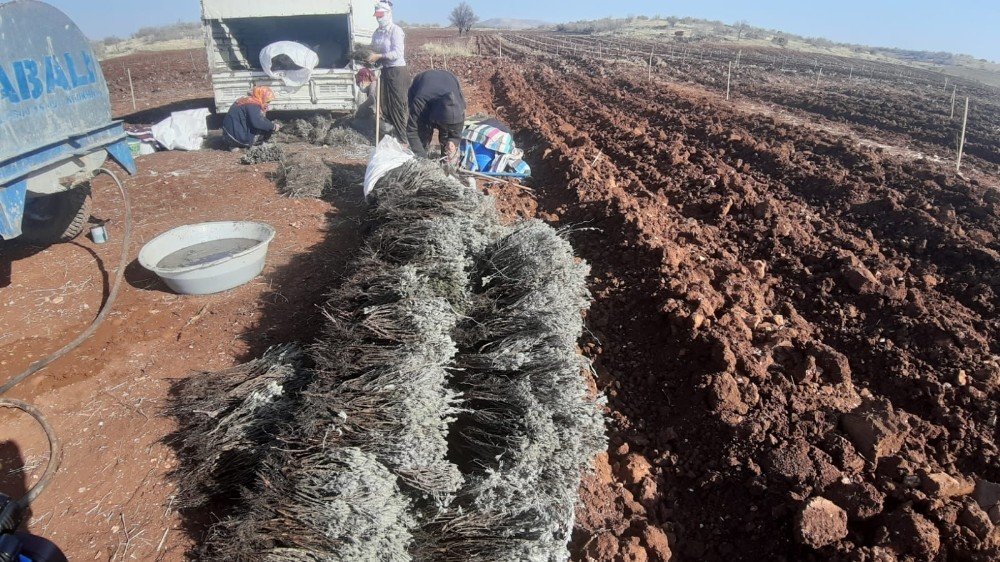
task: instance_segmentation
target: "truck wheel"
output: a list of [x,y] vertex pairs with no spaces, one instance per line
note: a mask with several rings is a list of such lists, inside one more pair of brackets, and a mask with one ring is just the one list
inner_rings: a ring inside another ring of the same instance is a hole
[[22,222],[22,237],[25,241],[47,244],[71,241],[83,231],[91,216],[91,190],[89,184],[83,184],[69,190],[27,199],[24,216]]

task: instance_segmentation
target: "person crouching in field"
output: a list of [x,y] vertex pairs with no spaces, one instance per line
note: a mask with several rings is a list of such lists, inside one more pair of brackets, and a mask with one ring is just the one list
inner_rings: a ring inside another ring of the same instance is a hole
[[280,129],[280,125],[267,119],[266,114],[269,104],[276,98],[272,88],[258,86],[253,88],[249,95],[236,101],[223,120],[223,135],[228,145],[233,148],[246,148],[263,143],[270,139],[271,135]]
[[434,131],[437,130],[443,154],[451,160],[456,159],[464,127],[466,104],[458,79],[454,74],[443,70],[430,70],[417,75],[414,79],[408,93],[409,114],[407,137],[411,149],[418,157],[427,157],[427,153]]

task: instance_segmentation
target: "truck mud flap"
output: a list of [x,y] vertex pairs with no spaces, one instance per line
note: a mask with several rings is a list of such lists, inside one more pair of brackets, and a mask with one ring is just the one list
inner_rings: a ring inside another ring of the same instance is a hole
[[111,158],[131,175],[135,175],[137,171],[136,165],[130,149],[126,141],[123,140],[107,146],[106,149]]

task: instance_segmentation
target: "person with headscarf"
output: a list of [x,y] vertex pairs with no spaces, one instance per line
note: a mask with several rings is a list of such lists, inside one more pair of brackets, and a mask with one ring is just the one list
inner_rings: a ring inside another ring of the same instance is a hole
[[393,22],[391,2],[382,1],[376,4],[375,16],[379,25],[372,38],[372,53],[367,62],[381,67],[381,76],[379,81],[380,100],[382,111],[388,122],[392,124],[395,136],[405,144],[408,114],[407,93],[410,86],[410,77],[405,58],[405,34],[402,28]]
[[408,93],[409,113],[407,135],[410,147],[416,156],[425,157],[435,129],[442,148],[442,155],[453,159],[457,157],[465,121],[466,104],[457,76],[445,70],[429,70],[415,76]]
[[273,133],[280,129],[280,125],[267,119],[266,115],[269,105],[275,98],[275,94],[271,88],[259,86],[253,88],[249,95],[241,98],[234,103],[223,120],[223,135],[227,143],[234,148],[247,148],[267,141]]

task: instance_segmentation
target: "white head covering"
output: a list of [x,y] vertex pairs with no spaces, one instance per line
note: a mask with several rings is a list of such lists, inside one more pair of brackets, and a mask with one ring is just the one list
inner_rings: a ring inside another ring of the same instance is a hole
[[385,15],[381,18],[377,18],[379,28],[384,29],[390,26],[393,22],[392,15],[392,9],[393,11],[392,3],[387,1],[376,2],[375,11],[384,11]]

